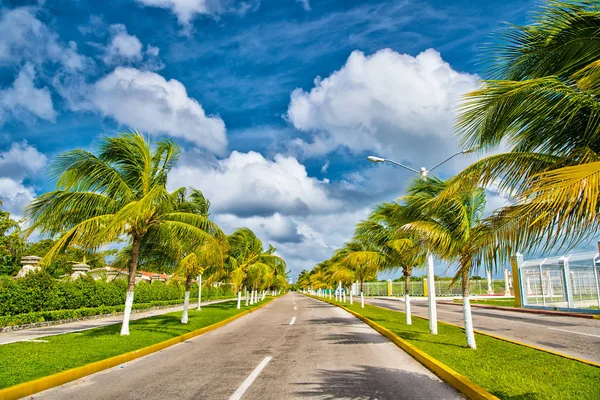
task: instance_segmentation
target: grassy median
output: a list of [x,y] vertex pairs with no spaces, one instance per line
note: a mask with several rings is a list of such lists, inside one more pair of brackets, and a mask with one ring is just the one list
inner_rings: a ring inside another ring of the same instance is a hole
[[533,349],[492,338],[488,336],[476,334],[477,350],[467,348],[463,329],[442,323],[438,324],[438,335],[429,335],[428,320],[413,317],[413,325],[406,326],[404,313],[367,305],[362,310],[359,304],[350,305],[346,303],[346,307],[387,328],[399,336],[484,388],[501,399],[600,399],[600,368]]
[[[495,306],[510,307],[514,307],[516,306],[514,298],[509,298],[511,299],[499,299],[471,300],[471,304],[477,304]],[[454,299],[453,301],[456,303],[462,304],[462,299]]]
[[121,326],[120,324],[74,333],[41,338],[45,342],[19,342],[0,346],[0,388],[8,387],[125,353],[145,347],[213,324],[264,303],[264,301],[254,306],[236,308],[237,303],[234,301],[204,306],[200,312],[193,308],[189,311],[189,321],[187,325],[180,324],[181,312],[176,312],[130,322],[130,335],[123,337],[119,335]]

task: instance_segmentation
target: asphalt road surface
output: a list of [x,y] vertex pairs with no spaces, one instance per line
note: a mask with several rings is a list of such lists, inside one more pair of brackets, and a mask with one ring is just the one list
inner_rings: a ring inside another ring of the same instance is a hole
[[[600,363],[600,320],[541,314],[525,313],[479,308],[472,308],[473,321],[475,329],[499,336],[533,345],[572,356]],[[462,306],[441,304],[437,303],[438,321],[444,321],[464,326],[462,310]],[[387,308],[405,311],[404,301],[385,299],[379,299],[367,298],[365,303]],[[427,301],[411,299],[411,309],[414,315],[428,317]]]
[[262,400],[306,398],[313,399],[449,399],[462,398],[460,394],[367,325],[339,308],[295,293],[289,293],[264,307],[225,326],[178,345],[125,364],[31,396],[36,399],[256,399]]

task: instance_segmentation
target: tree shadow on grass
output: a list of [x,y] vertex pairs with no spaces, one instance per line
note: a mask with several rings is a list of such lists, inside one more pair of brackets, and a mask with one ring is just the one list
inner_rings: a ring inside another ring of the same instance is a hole
[[316,379],[319,383],[300,383],[300,389],[295,393],[296,397],[327,399],[361,399],[376,400],[392,399],[396,400],[403,399],[457,399],[463,397],[445,384],[425,374],[394,369],[362,365],[357,365],[356,369],[336,370],[327,370],[321,369],[314,371],[312,378]]

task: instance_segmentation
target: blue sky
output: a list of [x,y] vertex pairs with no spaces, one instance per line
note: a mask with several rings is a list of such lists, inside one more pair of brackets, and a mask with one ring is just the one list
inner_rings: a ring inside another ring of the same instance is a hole
[[[335,248],[351,237],[353,226],[376,202],[398,198],[411,176],[400,169],[367,163],[366,155],[377,153],[415,166],[431,166],[460,148],[452,129],[457,98],[475,87],[484,69],[478,61],[491,33],[506,23],[526,23],[528,13],[538,4],[533,1],[466,1],[200,0],[14,1],[0,0],[0,196],[6,209],[18,216],[34,196],[52,188],[45,172],[53,155],[77,147],[92,149],[98,137],[129,129],[139,129],[154,139],[169,137],[181,144],[184,153],[168,184],[172,188],[190,184],[202,190],[213,201],[213,218],[228,232],[242,225],[254,229],[265,242],[274,243],[295,274],[330,255],[324,244]],[[444,178],[474,160],[473,156],[449,163],[438,173]],[[504,196],[490,192],[489,209],[505,204]]]

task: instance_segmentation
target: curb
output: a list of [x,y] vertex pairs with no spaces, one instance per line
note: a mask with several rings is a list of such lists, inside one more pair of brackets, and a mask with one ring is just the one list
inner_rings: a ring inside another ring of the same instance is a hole
[[[568,355],[551,350],[542,348],[532,345],[503,337],[497,336],[489,333],[474,329],[474,333],[500,340],[525,347],[551,354],[564,358],[576,361],[589,365],[600,368],[600,363],[598,363]],[[465,328],[459,325],[447,322],[442,321],[438,321],[438,324],[443,324],[459,328],[463,330]],[[395,312],[404,313],[401,311],[379,306],[371,304],[369,306]],[[428,321],[428,318],[423,317],[416,315],[412,315],[412,318],[417,318]]]
[[143,348],[102,360],[44,377],[31,381],[22,383],[9,387],[0,390],[0,400],[9,400],[22,398],[69,382],[113,367],[159,351],[167,348],[221,327],[241,317],[257,310],[265,306],[275,299],[275,296],[257,307],[247,310],[226,319],[205,327]]
[[[600,319],[600,315],[578,313],[559,311],[546,310],[530,309],[507,307],[489,305],[477,304],[471,304],[472,309],[473,308],[492,309],[496,310],[525,313],[540,314],[558,316],[562,316],[579,318],[590,319]],[[437,304],[451,305],[462,306],[462,303],[457,303],[451,302],[441,301]]]
[[311,296],[306,296],[341,308],[367,324],[384,336],[438,376],[470,399],[479,400],[499,400],[499,398],[488,392],[482,387],[472,382],[467,378],[416,347],[398,336],[386,328],[355,312],[341,305]]

